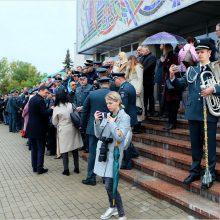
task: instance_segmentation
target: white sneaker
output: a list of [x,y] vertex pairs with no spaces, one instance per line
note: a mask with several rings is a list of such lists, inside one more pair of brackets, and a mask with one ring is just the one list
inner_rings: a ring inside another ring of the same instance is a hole
[[100,218],[103,220],[109,219],[111,216],[115,216],[119,214],[118,213],[117,208],[110,208],[112,207],[108,208],[104,214],[102,214]]
[[118,220],[127,220],[127,217],[125,216],[121,217],[119,217]]

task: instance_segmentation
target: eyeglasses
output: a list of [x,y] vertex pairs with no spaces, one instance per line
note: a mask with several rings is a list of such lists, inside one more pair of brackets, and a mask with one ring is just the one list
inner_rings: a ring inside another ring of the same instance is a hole
[[70,85],[73,87],[77,85],[75,84]]

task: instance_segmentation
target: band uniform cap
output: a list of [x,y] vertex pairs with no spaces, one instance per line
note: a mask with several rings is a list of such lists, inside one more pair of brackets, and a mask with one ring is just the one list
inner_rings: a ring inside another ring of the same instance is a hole
[[103,78],[99,78],[98,81],[97,79],[98,83],[104,83],[108,82],[108,84],[111,80],[111,78],[107,77],[101,77]]
[[111,72],[111,76],[114,78],[115,77],[124,77],[125,75],[125,73],[123,72],[114,72],[112,74]]
[[106,68],[107,69],[111,67],[111,64],[106,64],[102,66],[102,68]]
[[102,62],[100,61],[94,61],[93,64],[98,65],[102,65]]
[[98,68],[95,70],[99,73],[106,73],[107,71],[107,69],[105,68]]
[[204,49],[213,50],[213,46],[214,46],[212,42],[212,39],[210,38],[203,38],[205,39],[200,39],[195,42],[195,50],[199,50]]
[[86,60],[87,63],[92,64],[93,64],[93,61],[91,60]]

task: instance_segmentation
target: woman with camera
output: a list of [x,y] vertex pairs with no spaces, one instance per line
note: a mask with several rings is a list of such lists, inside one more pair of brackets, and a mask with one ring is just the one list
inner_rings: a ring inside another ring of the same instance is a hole
[[119,166],[120,167],[123,156],[123,152],[127,138],[130,133],[131,136],[130,117],[125,112],[122,108],[122,101],[120,95],[116,92],[112,91],[107,94],[105,98],[107,106],[110,112],[107,115],[101,112],[96,111],[94,115],[95,119],[94,126],[95,135],[99,140],[97,146],[96,158],[95,162],[94,173],[102,177],[104,182],[108,197],[110,206],[105,213],[101,215],[101,219],[107,219],[114,215],[119,215],[119,219],[122,220],[126,219],[121,197],[118,191],[117,191],[115,199],[115,208],[113,205],[113,168],[114,156],[113,154],[115,145],[118,143],[119,151],[120,151]]

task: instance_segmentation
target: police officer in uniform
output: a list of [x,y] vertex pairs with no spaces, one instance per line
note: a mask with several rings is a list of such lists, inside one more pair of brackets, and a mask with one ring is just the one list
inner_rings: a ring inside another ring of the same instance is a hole
[[17,90],[13,90],[11,91],[12,95],[9,99],[7,105],[7,110],[9,114],[9,132],[18,132],[17,121],[18,123],[18,111],[21,110],[21,109],[18,104],[17,101],[18,103],[18,92]]
[[110,91],[109,86],[110,88],[110,78],[104,77],[98,80],[100,87],[100,89],[90,92],[84,103],[83,108],[81,122],[81,128],[86,128],[86,132],[89,136],[89,154],[88,163],[87,176],[85,180],[82,180],[82,183],[88,185],[96,185],[96,176],[93,171],[94,169],[95,160],[96,156],[96,149],[98,140],[95,135],[94,132],[94,113],[97,111],[104,112],[108,112],[108,109],[106,105],[105,98],[105,97]]
[[89,94],[89,92],[93,90],[93,86],[89,84],[88,85],[88,81],[87,74],[84,74],[82,73],[79,78],[80,85],[77,89],[76,87],[76,91],[74,99],[74,103],[77,107],[77,111],[81,114],[83,106],[83,104],[86,98]]
[[116,86],[119,87],[119,91],[118,91],[122,99],[122,104],[123,104],[125,108],[125,112],[130,116],[131,120],[131,127],[133,127],[138,123],[137,118],[136,99],[136,92],[134,86],[127,82],[125,78],[125,73],[121,72],[117,73],[113,73],[111,74]]
[[94,67],[93,61],[91,60],[86,60],[86,63],[83,63],[88,67],[87,71],[88,77],[88,83],[92,85],[93,85],[93,83],[98,77],[96,70]]
[[[138,125],[137,117],[136,98],[136,91],[133,85],[126,81],[125,77],[125,73],[119,72],[121,73],[113,73],[111,74],[116,86],[120,88],[119,89],[118,91],[122,99],[122,104],[124,105],[125,109],[124,109],[126,113],[130,116],[131,122],[130,121],[131,127],[135,128],[134,127],[137,123]],[[121,168],[124,169],[131,169],[132,167],[132,160],[133,155],[138,156],[138,154],[135,148],[132,143],[131,143],[127,150],[124,151],[124,157],[123,159]]]
[[[188,99],[186,103],[186,107],[185,116],[189,123],[192,153],[192,164],[189,172],[189,176],[184,180],[184,184],[188,185],[194,181],[200,179],[201,162],[203,155],[204,133],[204,126],[203,103],[203,98],[212,95],[220,95],[220,85],[212,85],[202,90],[200,89],[201,83],[200,74],[204,71],[211,71],[210,66],[215,65],[210,62],[211,53],[214,46],[210,41],[210,39],[208,38],[199,40],[195,43],[195,47],[198,57],[199,62],[197,66],[193,67],[189,67],[185,75],[181,78],[176,78],[175,73],[179,71],[176,65],[171,65],[170,70],[170,80],[173,86],[179,89],[184,89],[187,85],[189,89]],[[218,118],[210,114],[207,109],[207,116],[208,138],[208,153],[209,169],[212,176],[212,182],[208,185],[202,183],[202,188],[210,188],[215,180],[216,152],[216,136],[217,124]]]
[[59,92],[63,92],[61,91],[66,90],[66,87],[62,85],[62,78],[60,77],[56,77],[55,80],[56,87],[55,92],[55,94]]

